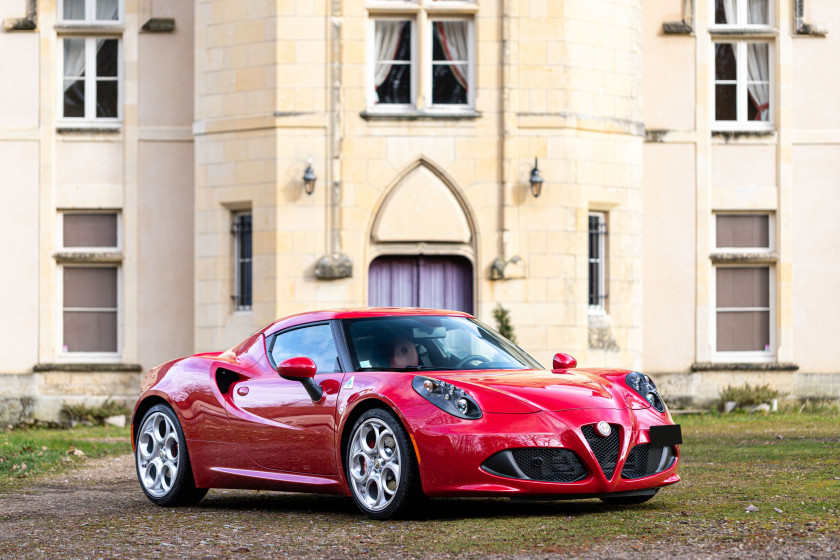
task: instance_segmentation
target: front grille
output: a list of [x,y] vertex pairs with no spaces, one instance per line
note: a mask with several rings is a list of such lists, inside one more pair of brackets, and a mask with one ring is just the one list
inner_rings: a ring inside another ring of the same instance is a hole
[[[673,454],[670,447],[652,447],[648,444],[641,444],[633,447],[630,452],[621,473],[622,478],[627,479],[636,479],[651,475],[666,469],[673,463]],[[663,458],[663,453],[667,453],[671,458],[670,462],[666,456],[665,464],[660,468]]]
[[583,426],[581,430],[597,460],[606,478],[610,479],[614,473],[620,449],[620,441],[619,426],[615,424],[610,424],[611,432],[609,436],[603,437],[596,433],[595,428],[591,425]]
[[517,465],[528,478],[535,480],[559,482],[574,482],[586,478],[586,470],[577,456],[573,451],[566,449],[540,448],[521,448],[511,450]]

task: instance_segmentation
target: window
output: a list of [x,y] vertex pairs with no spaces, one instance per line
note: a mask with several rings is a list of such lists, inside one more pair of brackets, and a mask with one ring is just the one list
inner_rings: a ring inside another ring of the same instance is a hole
[[772,45],[767,42],[753,41],[715,42],[715,123],[717,128],[769,128],[771,124],[771,75],[770,60]]
[[742,251],[749,250],[766,251],[770,250],[771,226],[770,216],[766,214],[717,214],[716,219],[716,249],[725,251]]
[[282,332],[272,340],[270,353],[275,366],[290,358],[303,356],[309,358],[315,362],[318,373],[328,373],[341,372],[337,349],[333,337],[332,330],[329,324],[319,324]]
[[750,36],[763,32],[772,32],[773,13],[770,0],[717,0],[713,3],[714,17],[711,32],[727,35],[713,44],[715,65],[714,86],[714,119],[716,128],[725,130],[742,129],[771,129],[773,109],[773,44],[769,41],[751,40]]
[[[369,96],[371,108],[380,111],[401,111],[419,109],[445,112],[458,111],[472,106],[474,102],[474,43],[473,16],[475,6],[472,2],[438,1],[422,4],[415,2],[393,1],[388,3],[387,16],[374,16],[371,20]],[[468,17],[447,15],[459,8],[467,12]],[[446,9],[447,16],[436,15],[441,8]],[[419,48],[421,44],[425,46],[422,53]]]
[[723,255],[729,254],[730,259],[719,261],[715,270],[715,347],[718,357],[724,360],[747,361],[769,359],[773,354],[773,281],[775,268],[768,261],[772,261],[773,233],[771,216],[767,214],[718,214],[715,219],[716,253]]
[[[102,32],[119,35],[120,7],[118,0],[63,0],[60,4],[61,8],[59,32],[72,28],[74,35],[60,38],[61,76],[60,84],[62,101],[60,114],[63,119],[74,122],[81,121],[92,121],[117,122],[121,116],[120,99],[121,42],[119,36],[102,36]],[[78,36],[89,29],[98,33],[93,37]]]
[[770,352],[770,268],[766,267],[716,267],[716,298],[717,320],[716,346],[717,352],[755,352],[766,353]]
[[116,266],[99,267],[87,266],[63,266],[63,340],[62,351],[66,353],[77,352],[114,353],[118,351],[117,341],[118,321],[118,270]]
[[[60,233],[59,251],[69,255],[59,270],[59,281],[62,309],[60,353],[64,355],[100,355],[117,354],[119,350],[119,277],[120,273],[118,253],[120,242],[118,217],[117,213],[89,212],[62,214]],[[70,258],[81,250],[85,251],[77,258]],[[115,263],[106,263],[113,259]]]
[[252,306],[252,216],[250,212],[242,212],[233,214],[233,221],[231,232],[234,237],[234,293],[233,297],[235,310],[250,310]]
[[716,0],[714,3],[714,22],[716,26],[734,26],[743,27],[760,26],[765,27],[771,25],[771,2],[768,0]]
[[589,278],[588,299],[590,312],[603,313],[606,309],[606,241],[607,235],[606,212],[589,212],[589,241],[588,256]]
[[60,16],[60,21],[73,23],[80,22],[94,23],[101,22],[108,23],[120,20],[120,4],[119,0],[60,0],[61,11]]

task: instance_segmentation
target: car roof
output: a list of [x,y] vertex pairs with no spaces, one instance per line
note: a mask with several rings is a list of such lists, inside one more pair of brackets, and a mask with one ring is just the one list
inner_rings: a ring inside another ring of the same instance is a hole
[[449,310],[408,307],[369,307],[367,308],[351,308],[331,309],[307,312],[294,315],[277,320],[265,327],[261,332],[267,336],[279,330],[290,327],[311,322],[324,321],[335,319],[354,319],[372,317],[407,316],[441,316],[473,318],[473,316],[465,312]]

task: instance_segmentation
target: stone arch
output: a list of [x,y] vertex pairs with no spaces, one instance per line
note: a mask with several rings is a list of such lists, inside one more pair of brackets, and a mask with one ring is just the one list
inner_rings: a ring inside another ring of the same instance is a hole
[[[369,230],[366,263],[363,269],[366,301],[379,300],[381,281],[393,281],[401,285],[400,292],[418,290],[409,300],[396,299],[389,304],[428,307],[455,307],[473,313],[480,298],[477,270],[479,240],[474,216],[464,196],[455,183],[442,169],[426,158],[421,157],[398,174],[385,190],[373,212]],[[376,262],[402,270],[415,264],[413,281],[398,275],[389,280],[384,277],[392,277],[381,270],[373,271]]]
[[473,246],[475,241],[475,220],[463,195],[443,170],[424,158],[419,158],[395,178],[377,208],[370,230],[370,241],[375,244],[386,243],[449,243]]

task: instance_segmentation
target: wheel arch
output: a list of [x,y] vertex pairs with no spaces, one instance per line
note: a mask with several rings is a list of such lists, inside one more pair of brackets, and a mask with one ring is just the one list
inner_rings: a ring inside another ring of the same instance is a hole
[[132,418],[131,431],[132,450],[136,451],[135,447],[136,443],[137,431],[144,416],[152,407],[158,404],[163,404],[169,407],[178,416],[177,412],[175,410],[167,400],[161,396],[156,394],[151,394],[139,401],[135,408],[135,410]]

